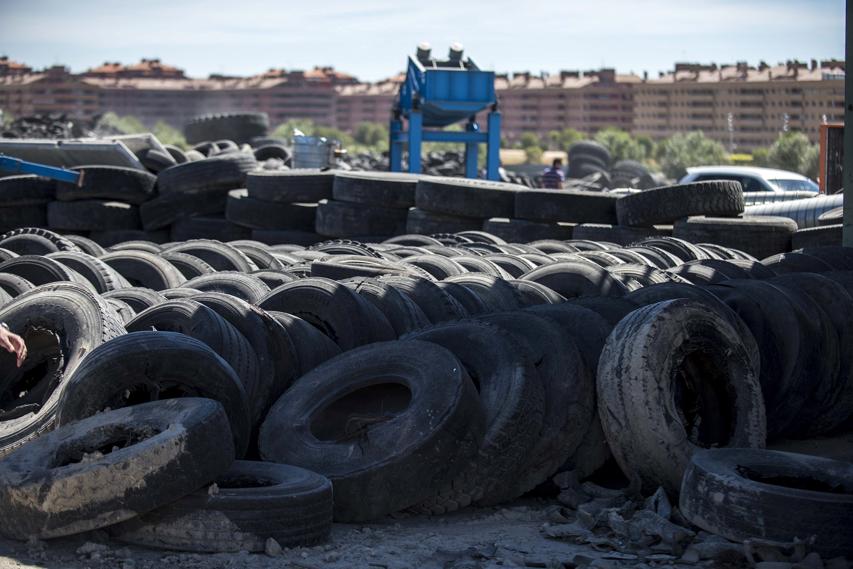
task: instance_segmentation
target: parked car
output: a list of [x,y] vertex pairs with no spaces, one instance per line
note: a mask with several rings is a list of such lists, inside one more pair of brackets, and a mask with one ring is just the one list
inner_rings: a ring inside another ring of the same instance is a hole
[[757,167],[729,166],[703,166],[687,168],[688,174],[681,179],[680,184],[710,180],[733,180],[741,183],[747,205],[812,197],[819,193],[819,186],[809,178],[793,172],[783,170]]

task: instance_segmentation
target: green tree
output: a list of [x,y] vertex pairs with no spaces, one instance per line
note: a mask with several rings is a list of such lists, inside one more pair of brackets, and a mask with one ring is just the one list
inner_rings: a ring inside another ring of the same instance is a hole
[[364,122],[357,125],[352,136],[355,143],[369,149],[382,151],[387,149],[389,133],[387,128],[384,124],[378,123]]
[[96,133],[111,134],[135,134],[148,132],[151,130],[144,126],[140,120],[132,116],[120,116],[113,112],[108,112],[101,116],[95,127]]
[[646,135],[639,135],[635,137],[636,142],[643,148],[645,153],[645,157],[647,160],[654,156],[656,152],[656,145],[653,139]]
[[526,162],[529,164],[540,164],[542,160],[543,151],[540,147],[536,146],[531,146],[524,149],[526,156]]
[[189,148],[189,146],[185,139],[183,134],[177,129],[168,124],[163,121],[158,121],[151,130],[151,131],[162,144],[170,144],[185,149]]
[[724,147],[719,143],[707,137],[700,131],[686,133],[678,133],[658,144],[658,161],[664,174],[670,178],[679,179],[685,175],[687,167],[706,165],[728,164],[729,160]]
[[812,145],[805,134],[798,132],[788,132],[780,135],[769,149],[768,154],[768,166],[795,172],[812,177],[817,175],[817,159],[818,151],[816,145]]
[[555,130],[549,131],[547,138],[548,148],[552,150],[560,150],[567,151],[570,145],[576,142],[587,139],[587,136],[583,133],[572,128],[565,128],[561,130]]
[[769,154],[769,149],[764,147],[760,147],[753,150],[752,155],[752,165],[760,167],[767,167],[769,164],[768,156]]
[[534,133],[530,132],[524,132],[520,137],[518,143],[518,147],[525,150],[529,148],[535,147],[541,150],[542,146],[542,142],[538,136]]
[[601,130],[596,133],[594,140],[607,147],[611,154],[614,162],[622,160],[626,160],[643,161],[646,157],[646,148],[642,145],[628,133],[620,129],[612,127],[608,127]]

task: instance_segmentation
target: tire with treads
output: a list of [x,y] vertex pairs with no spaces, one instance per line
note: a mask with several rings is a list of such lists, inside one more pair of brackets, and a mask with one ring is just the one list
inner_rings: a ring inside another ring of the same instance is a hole
[[233,247],[239,250],[251,260],[258,268],[258,270],[283,270],[286,264],[270,252],[268,245],[259,242],[248,240],[239,240],[228,243]]
[[[179,333],[201,342],[207,346],[227,363],[234,371],[250,407],[251,417],[244,418],[254,425],[268,402],[260,400],[259,391],[262,391],[257,356],[245,337],[231,324],[213,310],[189,298],[180,298],[163,302],[139,313],[133,320],[126,324],[127,332],[144,332],[151,331]],[[238,407],[229,408],[229,416],[233,415]],[[245,446],[237,445],[245,451]],[[242,436],[241,431],[234,434]],[[154,350],[159,344],[154,344]]]
[[112,298],[120,300],[128,304],[137,314],[151,307],[166,301],[167,299],[159,292],[143,287],[129,287],[110,291],[102,294],[103,298],[108,299]]
[[457,474],[476,455],[484,430],[484,416],[478,402],[476,389],[457,359],[450,351],[437,345],[418,341],[394,341],[359,347],[328,361],[298,380],[274,405],[260,430],[259,445],[261,457],[265,460],[301,466],[327,476],[332,481],[334,492],[334,519],[341,522],[371,520],[408,507],[430,497]]
[[300,377],[324,362],[342,353],[340,347],[316,328],[309,323],[297,316],[287,313],[275,311],[264,311],[272,317],[284,328],[292,342],[296,352],[298,365],[295,376]]
[[105,249],[89,238],[78,235],[68,234],[63,237],[78,247],[82,252],[95,257],[99,257],[107,252]]
[[[200,341],[180,333],[147,331],[130,333],[103,344],[93,352],[97,356],[87,358],[74,370],[63,393],[57,417],[57,426],[62,427],[103,412],[107,409],[115,410],[151,401],[191,397],[203,397],[219,402],[228,418],[233,445],[230,452],[231,456],[242,457],[248,445],[250,425],[246,392],[231,366],[209,347]],[[231,445],[222,439],[217,444]]]
[[853,538],[849,530],[853,523],[853,467],[852,463],[815,456],[767,450],[743,449],[711,449],[696,452],[680,486],[679,509],[687,520],[705,530],[737,542],[753,539],[769,540],[780,543],[789,543],[815,536],[814,544],[809,547],[825,558],[849,556],[853,550]]
[[216,273],[216,270],[206,262],[199,258],[190,254],[175,252],[163,252],[158,255],[177,268],[187,281],[200,276]]
[[88,280],[98,293],[102,293],[132,286],[120,274],[98,258],[84,253],[72,252],[58,252],[47,254],[46,258],[53,259],[74,270]]
[[[504,217],[513,217],[515,197],[520,191],[527,190],[524,186],[500,182],[472,179],[432,177],[425,176],[418,181],[415,193],[415,204],[417,208],[428,211],[451,216],[479,218]],[[469,229],[480,229],[481,226]]]
[[607,273],[623,282],[624,285],[631,290],[635,290],[647,286],[669,282],[680,282],[685,283],[690,282],[678,275],[664,271],[651,266],[631,263],[620,263],[606,268]]
[[540,222],[521,219],[496,217],[488,219],[483,222],[483,230],[500,237],[511,243],[529,243],[533,241],[548,239],[564,240],[571,239],[575,225],[570,223],[560,222]]
[[749,271],[735,264],[728,260],[712,259],[705,259],[703,260],[691,261],[667,270],[671,274],[677,275],[697,285],[708,284],[713,284],[732,279],[746,279],[753,278]]
[[418,305],[408,296],[392,286],[376,279],[370,278],[357,277],[340,281],[380,310],[394,329],[395,333],[398,337],[415,330],[429,326],[430,321]]
[[243,112],[241,113],[232,113],[210,114],[194,118],[186,123],[183,128],[186,139],[190,144],[227,139],[232,145],[249,143],[254,138],[267,136],[269,128],[269,118],[266,113],[258,112]]
[[588,223],[616,224],[616,210],[615,205],[619,198],[608,193],[567,190],[558,191],[550,190],[537,190],[527,189],[516,194],[513,217],[536,221]]
[[315,545],[326,540],[331,530],[333,502],[331,482],[322,475],[294,466],[264,462],[238,460],[223,474],[215,479],[216,491],[210,492],[211,487],[204,487],[172,503],[110,528],[111,534],[120,541],[142,546],[172,550],[210,553],[247,551],[264,552],[267,539],[273,539],[282,547],[302,547]]
[[116,243],[107,247],[107,252],[111,252],[131,250],[136,251],[142,251],[155,254],[158,254],[162,252],[163,248],[160,244],[150,241],[144,240],[126,240],[119,243]]
[[47,225],[47,208],[43,205],[27,205],[21,206],[0,207],[0,232],[4,232],[24,227],[39,227]]
[[199,258],[206,262],[218,271],[237,271],[246,273],[259,269],[244,253],[238,249],[227,244],[211,239],[193,239],[167,248],[164,252],[173,252],[190,254]]
[[402,261],[405,264],[414,265],[423,269],[430,273],[435,279],[442,280],[448,277],[467,273],[467,269],[451,258],[433,254],[409,256]]
[[824,246],[820,247],[807,247],[797,252],[810,256],[816,257],[831,266],[833,270],[840,271],[846,271],[853,270],[853,249],[845,247],[833,246]]
[[762,260],[761,264],[767,267],[777,275],[789,273],[810,272],[821,273],[833,270],[833,268],[828,262],[824,261],[817,257],[797,252],[782,253],[768,257]]
[[521,300],[515,289],[504,280],[491,275],[474,273],[468,273],[447,278],[445,282],[455,283],[463,286],[471,290],[481,298],[490,312],[499,312],[521,308]]
[[317,205],[312,203],[289,203],[264,201],[249,197],[246,189],[229,190],[225,213],[226,219],[233,223],[254,229],[280,229],[314,231]]
[[332,195],[335,200],[339,201],[379,206],[389,208],[400,208],[407,209],[415,204],[415,188],[421,176],[412,174],[393,172],[343,172],[335,174]]
[[58,234],[43,228],[33,227],[26,227],[9,231],[0,235],[0,248],[8,249],[20,255],[33,254],[44,254],[59,251],[77,251],[81,250],[73,242]]
[[183,283],[182,287],[195,289],[206,292],[216,292],[228,294],[253,304],[258,302],[270,292],[270,288],[260,279],[251,275],[234,271],[220,271],[214,273],[197,277]]
[[532,361],[544,389],[544,408],[542,429],[538,439],[530,449],[524,461],[525,467],[516,480],[513,492],[518,495],[524,494],[551,477],[579,447],[592,419],[595,408],[594,377],[584,363],[574,341],[564,336],[557,324],[531,312],[516,311],[498,313],[482,316],[477,319],[494,324],[513,335],[532,357]]
[[36,286],[56,282],[73,282],[95,290],[92,284],[81,275],[69,267],[55,260],[46,257],[33,255],[22,255],[0,263],[0,273],[12,274],[25,279]]
[[563,261],[539,267],[521,276],[519,280],[535,282],[544,285],[567,298],[571,298],[587,296],[607,296],[620,297],[625,295],[629,290],[620,280],[612,276],[604,269],[590,262],[572,261]]
[[542,426],[544,410],[544,388],[533,367],[529,354],[515,338],[497,326],[476,320],[465,320],[457,322],[445,323],[407,335],[403,339],[430,342],[450,350],[459,360],[469,376],[475,379],[480,401],[486,417],[486,433],[476,456],[435,494],[417,505],[415,510],[433,513],[447,513],[474,503],[494,504],[515,497],[517,477],[523,473],[523,462],[532,446],[537,442]]
[[467,311],[448,293],[444,291],[433,282],[422,278],[391,276],[378,277],[380,281],[393,287],[405,294],[419,306],[431,323],[436,324],[440,322],[462,318],[468,315]]
[[625,246],[638,242],[649,237],[662,236],[671,236],[673,232],[671,227],[667,226],[643,227],[634,227],[604,224],[582,223],[574,227],[573,238],[580,239],[598,241],[606,241],[616,243]]
[[132,285],[152,289],[157,291],[181,286],[186,280],[182,274],[169,262],[155,254],[137,250],[113,251],[99,258],[116,271]]
[[155,184],[157,180],[155,176],[144,170],[115,166],[81,166],[74,169],[82,172],[83,178],[80,186],[73,182],[56,182],[56,199],[60,201],[99,200],[113,200],[136,205],[141,204],[155,197]]
[[566,298],[546,286],[536,282],[512,279],[507,282],[514,287],[520,296],[521,304],[525,307],[543,304],[559,304],[565,302]]
[[199,199],[199,195],[191,194],[177,193],[162,195],[144,203],[140,207],[141,222],[144,229],[150,231],[165,228],[180,220],[190,217],[225,213],[226,208],[228,189],[205,192],[204,199]]
[[[191,399],[160,401],[102,413],[44,435],[8,457],[0,465],[0,503],[7,514],[0,522],[0,533],[21,540],[59,537],[97,529],[123,521],[176,500],[225,472],[234,459],[234,449],[230,442],[228,421],[220,405],[210,399]],[[62,499],[44,499],[55,495]],[[115,446],[123,447],[108,452]]]
[[478,217],[470,217],[456,216],[433,212],[417,207],[409,210],[406,221],[406,230],[408,233],[429,235],[447,233],[454,233],[459,231],[479,229],[483,224],[483,219]]
[[367,301],[362,299],[343,284],[324,278],[307,278],[282,285],[273,290],[256,304],[262,309],[290,313],[305,320],[317,328],[337,344],[343,350],[348,350],[361,345],[381,341],[390,340],[396,337],[392,326],[381,312]]
[[179,193],[204,194],[211,192],[219,192],[244,187],[247,173],[257,168],[257,162],[252,154],[240,152],[224,153],[198,161],[183,163],[169,168],[159,173],[157,180],[159,192],[164,195]]
[[[267,410],[290,385],[298,375],[299,365],[297,350],[287,330],[274,318],[265,311],[251,304],[226,294],[213,292],[207,292],[192,296],[193,300],[211,309],[233,326],[246,339],[257,356],[259,384],[256,393],[257,403],[266,402],[260,415],[261,417]],[[250,405],[255,406],[256,401],[250,401]]]
[[82,286],[71,283],[63,283],[43,286],[21,294],[0,308],[0,321],[7,323],[11,331],[21,336],[28,346],[28,357],[19,369],[16,365],[15,357],[4,350],[0,352],[0,375],[3,379],[2,398],[3,411],[0,415],[0,456],[53,429],[61,398],[69,377],[85,357],[99,345],[127,332],[104,301]]
[[744,212],[744,201],[742,188],[739,182],[718,180],[713,180],[679,185],[667,186],[639,192],[621,197],[616,204],[616,213],[620,225],[637,226],[645,226],[671,223],[690,216],[703,216],[734,217]]
[[348,237],[358,235],[380,235],[384,236],[402,233],[406,225],[408,210],[332,200],[324,200],[318,204],[316,214],[315,230],[318,234],[333,237]]
[[694,243],[710,243],[739,249],[759,259],[791,250],[792,239],[797,231],[797,223],[787,217],[753,216],[724,218],[699,216],[676,221],[674,225],[673,236]]
[[0,177],[0,208],[43,205],[55,199],[57,181],[51,179],[34,175],[17,175]]
[[292,170],[276,171],[259,170],[249,173],[246,178],[246,186],[249,197],[259,200],[289,203],[315,203],[325,199],[331,199],[335,172],[307,169]]
[[692,455],[701,447],[720,446],[759,448],[764,446],[766,435],[764,407],[758,375],[736,329],[717,313],[701,303],[681,299],[661,302],[638,309],[620,322],[608,338],[601,355],[597,377],[599,415],[609,446],[621,469],[628,475],[633,487],[651,492],[660,486],[675,494]]

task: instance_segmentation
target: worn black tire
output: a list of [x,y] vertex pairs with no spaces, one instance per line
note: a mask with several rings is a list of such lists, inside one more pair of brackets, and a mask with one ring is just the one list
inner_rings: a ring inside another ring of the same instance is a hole
[[247,144],[254,138],[267,136],[269,125],[269,119],[266,113],[259,113],[245,112],[241,113],[229,113],[205,115],[192,119],[184,125],[184,132],[187,142],[194,144],[206,141],[213,141],[223,139],[233,140],[236,144]]
[[103,299],[116,299],[128,304],[135,313],[139,313],[153,306],[166,301],[166,298],[159,292],[143,287],[132,287],[128,288],[123,288],[107,292],[102,294]]
[[243,457],[248,445],[250,422],[247,394],[240,380],[228,362],[202,341],[180,333],[160,331],[132,332],[103,344],[92,352],[95,356],[86,358],[72,373],[62,394],[57,417],[57,426],[63,426],[100,413],[107,409],[118,409],[156,400],[192,397],[203,397],[214,400],[221,404],[228,419],[233,446],[222,440],[216,442],[231,446],[230,456]]
[[403,339],[431,342],[450,350],[459,360],[469,376],[475,379],[486,421],[486,432],[477,454],[457,474],[430,497],[417,505],[416,510],[435,514],[451,512],[479,501],[485,504],[495,504],[517,496],[517,478],[524,473],[524,462],[530,449],[537,441],[543,424],[544,406],[544,388],[532,365],[531,356],[515,338],[497,326],[476,320],[465,320],[458,322],[444,323],[407,335]]
[[853,523],[853,465],[848,462],[807,455],[766,450],[742,449],[710,449],[697,452],[692,459],[680,487],[679,509],[687,520],[705,530],[737,542],[753,538],[785,543],[816,537],[813,547],[823,558],[850,557],[853,552],[853,537],[849,530]]
[[827,262],[817,257],[797,252],[777,254],[763,259],[760,263],[778,275],[789,273],[810,272],[820,273],[832,271],[833,267]]
[[251,275],[234,271],[221,271],[196,277],[182,284],[182,287],[194,289],[206,292],[217,292],[227,294],[243,300],[251,304],[255,304],[270,293],[270,288],[260,279]]
[[402,233],[406,227],[408,211],[405,209],[391,208],[332,200],[324,200],[319,203],[316,213],[315,229],[318,234],[333,237],[348,237],[360,235],[380,235],[384,236]]
[[389,208],[400,208],[407,209],[415,204],[415,188],[421,176],[412,174],[389,172],[342,172],[335,174],[332,193],[334,200],[369,205],[374,205]]
[[506,281],[515,288],[519,295],[522,306],[526,307],[544,304],[559,304],[565,302],[566,298],[546,286],[536,282],[513,279]]
[[184,277],[188,280],[204,275],[215,273],[217,271],[206,262],[199,258],[189,254],[176,252],[164,252],[159,255],[178,269]]
[[56,260],[86,278],[98,293],[103,293],[122,288],[131,287],[130,283],[115,270],[98,258],[85,253],[73,252],[57,252],[48,254],[45,258]]
[[0,354],[0,376],[2,380],[2,414],[0,418],[0,455],[6,454],[53,428],[61,397],[69,377],[80,364],[84,357],[101,344],[124,334],[126,330],[106,303],[87,289],[72,283],[60,283],[40,287],[21,294],[0,308],[0,321],[4,322],[28,344],[28,356],[21,368],[16,368],[15,357],[4,350]]
[[516,290],[503,279],[492,275],[476,273],[468,273],[446,278],[445,282],[459,284],[470,290],[480,297],[489,312],[499,312],[518,309],[522,306],[521,299]]
[[670,236],[674,233],[671,227],[662,225],[651,227],[633,227],[617,225],[586,223],[581,223],[574,228],[573,238],[577,239],[612,242],[620,245],[627,246],[638,242],[650,237],[665,236]]
[[556,323],[531,312],[515,311],[491,314],[479,317],[483,321],[496,325],[513,335],[530,356],[544,389],[544,408],[542,429],[537,440],[529,450],[524,462],[524,469],[519,475],[510,494],[522,495],[550,478],[557,470],[577,449],[581,443],[592,419],[595,408],[594,376],[584,362],[574,341],[564,335]]
[[[513,184],[481,180],[458,178],[424,177],[418,181],[415,193],[415,205],[419,209],[451,216],[475,218],[513,217],[515,196],[526,187]],[[469,229],[481,229],[478,227]],[[409,232],[416,233],[410,229]]]
[[396,337],[392,326],[381,312],[366,300],[362,299],[343,284],[324,278],[308,278],[281,285],[272,291],[257,303],[261,309],[290,313],[305,320],[317,328],[337,344],[343,350],[348,350],[361,345],[381,341],[390,340]]
[[71,241],[60,235],[51,231],[37,227],[25,227],[12,230],[0,235],[0,248],[8,249],[20,255],[32,254],[36,255],[59,251],[80,251],[79,247]]
[[280,229],[310,231],[314,230],[317,205],[312,203],[290,203],[263,201],[248,196],[247,190],[243,189],[229,190],[225,213],[226,218],[233,223],[254,229]]
[[[244,436],[242,429],[236,428],[244,421],[253,424],[260,419],[260,415],[267,405],[267,401],[260,400],[260,394],[265,392],[259,372],[257,356],[245,337],[235,327],[213,310],[189,297],[165,301],[137,314],[135,318],[126,324],[127,332],[142,332],[151,331],[179,333],[203,343],[224,360],[235,374],[242,389],[244,400],[248,402],[251,416],[238,418],[235,423],[235,436]],[[230,393],[228,397],[233,402],[231,408],[226,409],[233,422],[241,406],[236,395]],[[164,340],[153,337],[151,349],[157,349]],[[237,444],[242,456],[246,448],[245,444]],[[167,340],[172,337],[163,337]]]
[[795,250],[807,247],[839,246],[842,244],[843,224],[836,224],[834,225],[824,225],[817,227],[801,229],[795,232],[792,237],[791,247]]
[[533,241],[553,239],[558,240],[567,240],[572,238],[574,228],[574,224],[559,222],[538,222],[521,219],[507,218],[491,218],[483,221],[483,230],[498,236],[510,243],[529,243]]
[[186,217],[178,220],[171,226],[171,230],[168,234],[171,242],[179,242],[204,239],[209,239],[224,242],[249,238],[253,234],[251,229],[228,221],[223,215],[214,215],[212,216],[198,216]]
[[413,505],[431,496],[458,473],[475,456],[483,435],[484,419],[475,387],[454,355],[440,346],[418,341],[383,342],[353,350],[323,364],[297,381],[272,408],[260,431],[259,444],[261,457],[266,460],[303,466],[329,477],[334,487],[334,517],[338,522],[371,520]]
[[838,207],[825,212],[818,217],[818,225],[821,226],[843,224],[843,207]]
[[287,203],[315,203],[325,199],[331,199],[335,172],[307,169],[275,171],[260,170],[251,173],[246,176],[246,186],[249,197],[264,201],[271,201]]
[[168,231],[164,230],[153,231],[137,230],[118,230],[100,231],[90,231],[89,237],[100,245],[111,250],[115,247],[122,245],[128,242],[145,242],[151,244],[155,244],[164,243],[169,240],[170,235]]
[[624,196],[617,201],[616,206],[617,217],[620,225],[643,226],[672,223],[680,219],[695,216],[734,217],[744,212],[744,199],[740,182],[716,180],[701,182],[656,188]]
[[68,234],[63,237],[78,247],[80,251],[94,257],[99,257],[107,252],[106,250],[94,241],[86,237],[73,234]]
[[97,230],[101,231],[118,230],[130,230],[142,228],[138,208],[129,204],[121,202],[93,200],[81,200],[70,202],[50,202],[47,207],[47,219],[48,225],[51,229],[65,231],[84,231]]
[[612,276],[604,269],[590,262],[578,261],[563,261],[539,267],[521,276],[520,280],[540,283],[550,288],[567,299],[586,296],[607,296],[620,297],[625,295],[630,290],[620,280]]
[[209,553],[246,551],[263,552],[268,539],[274,539],[282,548],[313,546],[326,540],[331,530],[333,502],[331,482],[324,476],[298,467],[280,464],[238,460],[223,474],[214,480],[215,492],[207,486],[174,502],[111,528],[111,534],[120,541],[142,546],[172,550]]
[[0,176],[0,208],[41,205],[54,200],[56,192],[56,181],[46,178],[33,175]]
[[406,221],[406,232],[413,234],[434,235],[434,234],[453,233],[460,231],[480,229],[483,225],[483,219],[478,217],[463,217],[437,213],[416,207],[409,210]]
[[396,335],[401,336],[407,333],[430,325],[429,319],[417,304],[408,296],[389,284],[373,278],[355,277],[341,282],[377,308],[387,319],[393,328]]
[[158,188],[161,194],[188,193],[198,194],[240,188],[245,186],[246,174],[257,167],[257,162],[252,154],[240,152],[232,152],[174,166],[165,170],[158,175],[157,180]]
[[590,140],[585,140],[572,143],[568,149],[568,157],[570,162],[579,158],[593,159],[601,164],[605,169],[610,165],[611,159],[611,155],[608,149],[603,145],[597,142]]
[[[102,413],[40,437],[19,451],[7,456],[0,467],[0,504],[6,514],[0,522],[0,530],[6,536],[21,540],[59,537],[97,529],[123,521],[178,499],[226,471],[234,456],[234,450],[229,440],[228,423],[220,405],[209,399],[192,399],[161,401]],[[62,499],[45,499],[46,496],[62,496]],[[124,445],[120,449],[109,451],[114,445]]]
[[693,453],[701,447],[720,446],[759,448],[764,446],[766,437],[765,414],[758,374],[736,329],[717,313],[703,304],[682,299],[661,302],[638,309],[620,322],[608,338],[601,355],[597,376],[598,410],[608,443],[621,469],[628,475],[635,487],[651,492],[661,486],[674,495],[678,492],[683,474]]
[[157,177],[144,170],[114,166],[81,166],[74,169],[84,173],[81,185],[65,182],[56,182],[56,199],[60,201],[95,200],[111,200],[137,205],[141,204],[155,197],[155,185]]
[[115,270],[132,285],[148,288],[157,291],[177,287],[184,283],[186,279],[172,264],[155,254],[137,250],[122,250],[108,253],[99,259]]
[[766,216],[717,218],[711,217],[693,217],[677,221],[674,225],[673,236],[694,243],[710,243],[739,249],[759,259],[791,250],[792,238],[797,230],[796,223],[790,218]]
[[264,311],[270,316],[274,318],[285,330],[295,349],[297,358],[297,365],[294,371],[295,377],[300,377],[324,362],[342,353],[340,347],[311,324],[295,315],[276,311]]
[[143,228],[149,231],[165,228],[179,220],[191,217],[225,213],[226,201],[229,189],[222,190],[206,192],[203,200],[194,194],[175,193],[158,196],[140,206],[140,215]]
[[550,190],[528,190],[517,192],[514,209],[514,217],[537,221],[616,224],[616,204],[619,198],[608,193],[567,190],[558,191]]
[[190,254],[201,259],[218,271],[237,271],[247,273],[259,269],[241,250],[227,244],[211,239],[194,239],[167,247],[164,251]]
[[393,276],[378,277],[380,281],[393,287],[405,294],[419,306],[431,323],[436,324],[440,322],[462,318],[469,314],[453,296],[443,290],[433,282],[422,278]]
[[691,261],[668,270],[669,273],[677,275],[697,285],[708,284],[713,284],[733,279],[747,279],[754,278],[752,274],[746,269],[728,260],[712,259],[705,259],[703,260]]
[[0,231],[5,232],[26,227],[41,227],[47,225],[47,208],[42,204],[37,205],[28,205],[20,206],[0,207]]

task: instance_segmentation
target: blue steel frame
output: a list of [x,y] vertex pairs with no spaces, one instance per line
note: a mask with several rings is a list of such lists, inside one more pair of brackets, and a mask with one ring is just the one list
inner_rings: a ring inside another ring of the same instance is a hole
[[82,178],[82,172],[35,163],[3,155],[0,155],[0,171],[6,171],[14,173],[34,174],[40,176],[80,185]]
[[[398,172],[403,171],[402,160],[404,146],[409,145],[409,173],[420,173],[422,168],[421,153],[423,141],[460,143],[465,145],[465,175],[469,178],[477,178],[479,143],[487,144],[486,177],[490,180],[498,180],[501,119],[494,90],[494,73],[476,69],[434,68],[426,69],[410,55],[406,79],[400,89],[397,107],[389,127],[390,170]],[[487,132],[482,132],[475,118],[476,113],[490,106],[493,108],[487,117]],[[467,123],[464,132],[433,130],[424,127],[443,127],[466,119]],[[408,132],[404,128],[404,119],[408,120]]]

